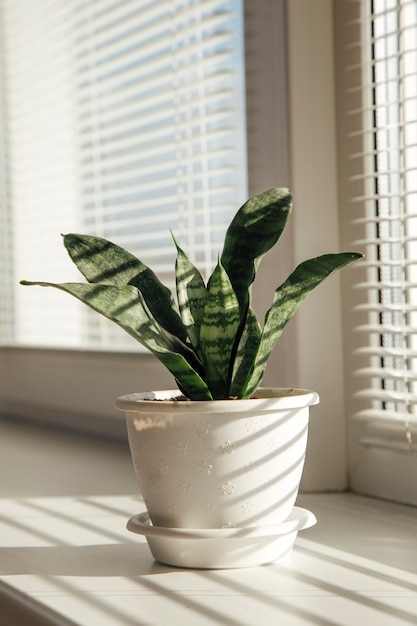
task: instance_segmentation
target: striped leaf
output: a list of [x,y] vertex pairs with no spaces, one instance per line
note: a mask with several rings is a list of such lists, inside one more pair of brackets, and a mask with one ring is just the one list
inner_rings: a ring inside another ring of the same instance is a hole
[[272,306],[267,313],[254,369],[243,397],[251,397],[259,385],[263,376],[267,361],[277,341],[281,335],[286,325],[307,295],[325,279],[339,269],[363,257],[358,253],[341,253],[339,254],[329,254],[308,260],[300,264],[289,277],[275,292]]
[[253,283],[257,268],[263,256],[278,240],[288,220],[292,206],[292,197],[288,189],[282,188],[273,188],[248,200],[239,210],[233,219],[227,231],[222,254],[221,261],[231,281],[243,312],[245,312],[249,302],[249,287]]
[[240,323],[240,313],[239,304],[228,276],[219,261],[207,285],[208,295],[200,331],[200,350],[205,369],[205,379],[214,397],[218,399],[228,397],[228,385],[231,357],[235,344],[236,336]]
[[203,279],[199,271],[191,262],[186,254],[178,245],[174,237],[174,241],[177,248],[177,255],[175,268],[177,297],[181,317],[184,325],[187,330],[188,336],[194,349],[198,352],[200,341],[200,328],[203,317],[205,305],[207,300],[207,290]]
[[212,395],[197,370],[201,370],[201,365],[191,350],[176,337],[161,329],[151,315],[141,294],[136,287],[130,285],[118,286],[101,284],[73,283],[53,284],[55,283],[21,281],[25,285],[37,285],[56,288],[70,294],[80,300],[94,310],[117,324],[125,331],[148,349],[161,361],[180,383],[183,390],[190,399],[197,400],[212,400]]
[[185,342],[187,338],[187,333],[177,310],[176,304],[169,289],[163,285],[153,271],[133,255],[121,247],[105,239],[98,237],[71,233],[64,236],[64,244],[72,260],[89,283],[96,283],[118,286],[131,285],[139,289],[150,311],[157,322],[170,333],[177,336],[181,341]]
[[254,312],[249,307],[243,332],[240,339],[233,365],[232,379],[230,387],[230,396],[240,398],[244,396],[246,388],[254,369],[256,356],[259,348],[262,330]]

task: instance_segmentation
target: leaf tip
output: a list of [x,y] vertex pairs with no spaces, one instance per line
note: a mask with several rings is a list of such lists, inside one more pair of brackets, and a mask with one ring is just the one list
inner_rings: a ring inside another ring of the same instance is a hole
[[178,253],[182,252],[182,250],[178,243],[172,230],[170,230],[170,232],[171,236],[176,248]]

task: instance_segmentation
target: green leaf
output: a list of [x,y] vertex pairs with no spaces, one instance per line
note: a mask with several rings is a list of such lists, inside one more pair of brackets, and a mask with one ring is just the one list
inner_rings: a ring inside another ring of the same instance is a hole
[[326,278],[339,269],[363,257],[358,253],[341,253],[339,254],[329,254],[308,260],[300,264],[289,277],[275,292],[273,303],[266,315],[264,327],[256,360],[255,368],[245,392],[245,397],[250,397],[258,387],[263,376],[267,361],[277,341],[281,335],[286,325],[307,295]]
[[152,318],[141,294],[136,287],[130,285],[120,286],[98,284],[72,283],[57,284],[44,282],[34,282],[22,281],[21,284],[56,288],[70,294],[80,300],[94,310],[117,324],[139,342],[147,348],[161,361],[180,383],[181,387],[189,398],[195,400],[211,400],[212,396],[207,386],[197,371],[201,366],[192,351],[176,337],[162,330]]
[[245,397],[246,388],[254,369],[256,356],[258,351],[262,332],[261,328],[254,312],[249,307],[243,332],[239,342],[233,367],[232,379],[230,389],[230,396],[240,398]]
[[64,236],[64,244],[72,260],[89,283],[96,283],[118,286],[131,285],[139,289],[150,311],[158,323],[170,333],[177,336],[181,341],[185,342],[187,338],[187,332],[178,313],[175,302],[169,289],[163,285],[153,271],[133,255],[121,247],[105,239],[99,237],[71,233]]
[[181,316],[183,323],[187,330],[188,336],[194,348],[198,354],[200,339],[200,328],[203,317],[205,305],[207,300],[207,290],[203,279],[199,271],[191,262],[183,250],[178,245],[174,237],[174,241],[177,248],[177,255],[175,268],[177,297]]
[[215,399],[228,397],[228,385],[231,357],[240,323],[240,313],[239,304],[228,276],[219,261],[208,283],[208,295],[200,331],[200,347],[201,355],[205,368],[205,379]]
[[290,214],[292,206],[292,196],[287,188],[273,188],[248,200],[238,211],[228,228],[221,258],[221,262],[231,281],[243,312],[246,312],[249,300],[249,288],[255,277],[257,268],[264,254],[274,246],[284,229]]

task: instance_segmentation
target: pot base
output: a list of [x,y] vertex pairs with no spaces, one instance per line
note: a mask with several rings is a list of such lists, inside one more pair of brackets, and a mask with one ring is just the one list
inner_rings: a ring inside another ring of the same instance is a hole
[[166,528],[152,525],[146,512],[134,516],[127,522],[127,530],[145,536],[152,554],[157,561],[168,565],[187,568],[210,569],[243,568],[268,564],[283,558],[291,553],[298,531],[311,527],[317,522],[313,512],[295,506],[287,521],[277,525],[241,528],[199,529]]

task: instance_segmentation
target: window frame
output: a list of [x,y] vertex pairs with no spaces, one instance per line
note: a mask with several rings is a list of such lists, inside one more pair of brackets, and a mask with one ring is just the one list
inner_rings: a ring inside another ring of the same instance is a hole
[[[260,4],[255,0],[245,0],[245,30],[247,65],[247,126],[250,196],[272,186],[292,186],[295,199],[295,213],[279,247],[271,252],[261,267],[253,294],[260,316],[270,304],[273,290],[301,260],[329,251],[339,251],[340,246],[337,208],[337,188],[333,50],[332,1],[312,3],[308,0],[282,0]],[[124,437],[123,416],[112,408],[117,395],[153,388],[173,388],[172,379],[151,355],[68,351],[16,348],[0,348],[0,413],[13,418],[34,419],[99,435],[115,436],[111,421],[116,422],[117,437]],[[317,390],[321,397],[321,404],[312,415],[307,459],[303,483],[303,490],[344,490],[347,486],[347,469],[345,451],[345,404],[342,341],[340,279],[337,275],[308,298],[288,327],[270,360],[263,384],[286,387],[298,386]]]
[[[369,323],[367,312],[359,313],[363,300],[360,290],[355,288],[355,284],[364,280],[364,273],[368,270],[364,262],[363,269],[359,265],[343,277],[343,307],[346,312],[344,328],[344,354],[346,375],[349,479],[350,489],[355,492],[413,505],[417,505],[417,494],[414,477],[417,467],[417,455],[407,451],[403,423],[396,426],[388,421],[364,421],[353,418],[364,408],[360,393],[362,388],[361,378],[354,373],[359,367],[358,354],[363,344],[360,333],[354,331],[355,326]],[[363,61],[367,62],[367,53],[352,43],[362,41],[360,32],[363,4],[358,2],[334,3],[334,15],[336,66],[336,90],[338,117],[339,207],[342,243],[345,248],[358,238],[357,224],[364,218],[362,203],[350,201],[353,196],[359,198],[366,195],[364,176],[359,176],[351,155],[365,152],[363,145],[365,134],[358,128],[350,111],[363,111],[362,92],[357,87],[365,81],[361,75]],[[372,110],[371,100],[367,107]]]

